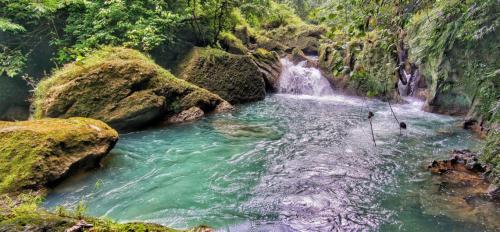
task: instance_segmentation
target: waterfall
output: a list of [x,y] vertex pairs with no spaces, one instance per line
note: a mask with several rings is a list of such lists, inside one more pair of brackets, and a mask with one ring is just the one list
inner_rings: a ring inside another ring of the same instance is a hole
[[287,58],[283,58],[280,60],[283,68],[280,76],[278,92],[299,95],[307,95],[318,96],[333,95],[333,90],[329,82],[321,73],[319,69],[311,67],[307,67],[307,61],[302,61],[297,64],[295,64]]

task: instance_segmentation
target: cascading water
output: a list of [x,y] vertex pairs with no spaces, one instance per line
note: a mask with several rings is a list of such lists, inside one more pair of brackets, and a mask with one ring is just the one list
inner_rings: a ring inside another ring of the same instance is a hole
[[282,68],[282,72],[280,76],[279,87],[279,93],[285,93],[299,95],[305,95],[320,96],[333,95],[333,90],[330,84],[326,78],[322,75],[319,69],[311,67],[307,67],[307,61],[302,61],[297,64],[295,64],[287,58],[281,59]]

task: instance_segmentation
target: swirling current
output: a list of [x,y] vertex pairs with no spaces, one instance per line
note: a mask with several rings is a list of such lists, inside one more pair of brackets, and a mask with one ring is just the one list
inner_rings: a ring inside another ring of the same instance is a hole
[[[59,205],[71,208],[82,202],[88,206],[89,215],[108,217],[120,221],[144,221],[158,223],[175,228],[187,228],[203,224],[224,231],[461,231],[478,231],[486,228],[480,219],[469,221],[459,221],[431,208],[439,206],[439,202],[434,203],[428,196],[433,193],[428,188],[430,176],[425,167],[432,159],[447,157],[451,149],[469,148],[477,143],[472,135],[457,126],[457,118],[427,113],[420,110],[422,103],[413,101],[408,104],[392,105],[400,121],[406,122],[409,128],[401,133],[387,103],[337,95],[322,97],[275,94],[260,102],[240,106],[237,111],[208,117],[200,121],[163,128],[157,128],[121,135],[120,141],[99,170],[71,178],[52,191],[44,202],[49,209]],[[369,111],[374,112],[373,126],[377,147],[373,143],[367,116]]]

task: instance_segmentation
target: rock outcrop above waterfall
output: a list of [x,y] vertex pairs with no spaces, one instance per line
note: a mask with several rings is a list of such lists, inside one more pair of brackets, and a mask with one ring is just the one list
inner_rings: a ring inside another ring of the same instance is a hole
[[321,26],[316,26],[304,24],[298,25],[291,25],[281,26],[265,32],[264,36],[282,45],[287,48],[293,49],[294,48],[300,49],[302,51],[306,54],[318,54],[320,46],[320,40],[326,32],[325,28]]
[[250,55],[239,55],[231,54],[221,50],[210,48],[203,48],[195,47],[184,59],[177,68],[177,72],[179,77],[187,81],[209,90],[217,94],[226,100],[233,104],[255,101],[264,99],[266,92],[266,85],[262,74],[259,67],[255,63]]
[[392,43],[387,31],[375,30],[368,33],[363,39],[353,38],[349,40],[337,40],[339,41],[324,40],[319,50],[319,65],[328,75],[336,88],[349,94],[365,96],[378,97],[385,99],[393,99],[398,98],[397,90],[394,87],[398,81],[395,71],[398,66],[394,60],[391,53],[386,51],[387,46]]
[[94,118],[104,121],[114,128],[121,130],[133,129],[144,126],[193,107],[197,107],[208,113],[216,109],[218,105],[225,101],[219,96],[185,81],[177,78],[157,65],[146,56],[137,51],[124,48],[115,48],[107,47],[84,59],[65,66],[49,78],[41,82],[35,91],[35,118],[49,117],[54,118],[65,118],[77,116]]
[[255,51],[251,53],[253,60],[257,66],[259,71],[263,75],[266,86],[266,90],[273,92],[277,91],[279,80],[280,74],[282,70],[282,67],[278,53],[273,51],[273,52],[268,51],[262,48],[259,48]]
[[101,159],[113,148],[118,139],[118,135],[116,131],[104,123],[98,120],[83,118],[70,118],[68,119],[46,119],[29,121],[9,122],[0,122],[0,177],[0,193],[13,193],[26,190],[39,190],[52,185],[74,172],[96,167]]

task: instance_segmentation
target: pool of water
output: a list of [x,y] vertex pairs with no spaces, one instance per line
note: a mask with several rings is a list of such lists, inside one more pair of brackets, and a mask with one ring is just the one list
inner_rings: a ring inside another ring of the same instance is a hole
[[[241,106],[233,112],[210,116],[200,121],[162,128],[156,128],[122,135],[116,147],[104,161],[101,169],[69,179],[52,191],[45,200],[45,207],[52,208],[60,205],[71,208],[82,202],[88,206],[88,214],[108,217],[122,222],[143,221],[158,223],[176,228],[187,228],[204,224],[222,231],[443,231],[481,231],[491,229],[480,219],[465,221],[450,217],[444,212],[428,209],[433,203],[428,196],[434,193],[427,188],[431,177],[425,167],[433,159],[447,157],[451,150],[471,147],[477,143],[473,136],[459,127],[457,118],[421,112],[419,102],[392,106],[399,120],[406,122],[409,128],[401,133],[387,103],[342,96],[314,97],[277,94],[269,96],[263,101]],[[367,116],[369,111],[374,112],[373,127],[377,147],[373,143]]]

